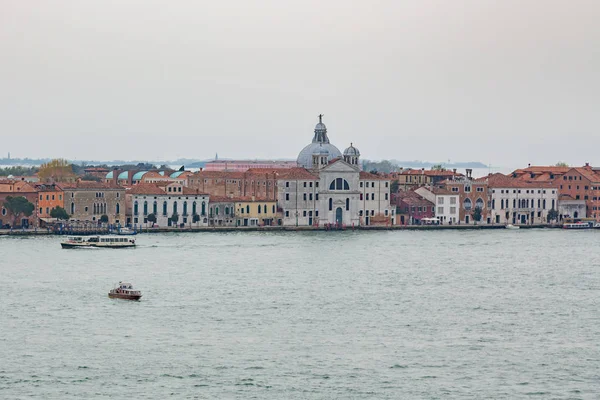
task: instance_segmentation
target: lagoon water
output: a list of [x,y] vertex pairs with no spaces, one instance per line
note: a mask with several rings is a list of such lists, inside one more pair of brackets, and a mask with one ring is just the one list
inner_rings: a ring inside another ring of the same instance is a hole
[[[299,399],[473,399],[587,399],[600,398],[600,231],[523,230],[518,231],[332,232],[147,234],[138,236],[138,248],[122,250],[61,250],[59,237],[0,237],[0,399],[138,398]],[[129,280],[145,293],[140,303],[108,299],[107,292],[117,280]]]

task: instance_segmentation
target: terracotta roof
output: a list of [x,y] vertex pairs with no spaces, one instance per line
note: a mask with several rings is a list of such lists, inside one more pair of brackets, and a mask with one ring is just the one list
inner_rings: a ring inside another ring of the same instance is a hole
[[421,206],[425,205],[426,206],[434,205],[434,204],[413,191],[402,191],[393,195],[393,198],[395,198],[396,202],[395,204],[400,204],[398,203],[403,202],[409,205]]
[[520,179],[514,178],[498,173],[494,174],[488,175],[488,186],[492,188],[551,188],[554,186],[547,182],[530,182]]
[[279,179],[302,180],[318,180],[319,178],[304,168],[297,167],[297,168],[282,169],[278,177]]
[[600,182],[600,176],[594,171],[591,168],[587,167],[574,167],[569,170],[569,172],[573,170],[577,171],[579,173],[585,178],[593,182]]
[[546,173],[563,174],[569,171],[572,167],[550,166],[528,166],[530,167],[515,170],[513,173],[521,174],[526,173]]
[[206,171],[202,170],[204,171],[199,171],[192,174],[187,177],[192,177],[202,179],[243,179],[244,177],[244,172],[230,171]]
[[110,183],[90,181],[78,181],[74,183],[59,183],[60,187],[64,190],[73,189],[124,189],[122,186],[116,185],[111,182]]
[[234,198],[232,198],[224,196],[210,196],[210,203],[215,203],[220,202],[218,203],[223,203],[227,202],[232,203],[235,201]]
[[127,194],[144,195],[162,195],[167,194],[164,189],[154,184],[141,183],[143,184],[138,184],[133,186],[127,190]]
[[375,174],[363,171],[360,171],[359,175],[359,179],[362,180],[391,180],[390,178]]
[[450,170],[433,170],[413,169],[409,169],[407,170],[403,170],[396,173],[402,175],[415,175],[438,176],[447,177],[456,176],[463,176],[463,174],[457,172],[455,173]]

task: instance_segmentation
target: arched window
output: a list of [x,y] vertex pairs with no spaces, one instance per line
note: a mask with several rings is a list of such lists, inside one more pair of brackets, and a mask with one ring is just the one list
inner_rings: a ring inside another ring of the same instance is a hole
[[329,198],[329,210],[332,211],[333,206],[333,202],[332,198]]
[[192,215],[197,215],[197,203],[194,201],[192,204]]
[[157,203],[155,200],[153,203],[153,213],[156,217],[157,211]]
[[475,203],[475,207],[481,209],[479,210],[483,210],[484,206],[484,201],[480,198],[478,198]]
[[74,214],[75,210],[75,204],[73,203],[71,203],[71,207],[70,208],[71,214]]
[[201,215],[206,215],[206,204],[203,200],[201,210]]
[[350,205],[350,199],[348,198],[346,198],[346,211],[349,211]]
[[225,207],[225,215],[229,215],[229,207]]
[[218,205],[215,209],[215,215],[218,216],[219,214],[219,209]]
[[258,213],[261,214],[261,207],[259,203],[258,208]]
[[267,204],[263,205],[263,210],[266,215],[267,211],[267,205],[265,205]]
[[274,215],[276,211],[275,210],[275,205],[273,205],[272,208],[272,212]]
[[144,201],[143,210],[143,214],[144,216],[148,215],[148,206],[147,201]]
[[187,202],[183,202],[183,215],[187,215]]
[[118,203],[116,203],[116,214],[120,214],[120,204]]
[[342,178],[337,178],[331,182],[329,189],[332,190],[350,190],[348,182],[344,179]]
[[472,206],[472,203],[470,199],[468,198],[466,198],[463,203],[463,206],[465,210],[471,210]]
[[163,216],[166,216],[168,212],[167,209],[167,201],[164,201],[163,204]]
[[178,206],[177,201],[174,201],[173,204],[173,214],[177,214],[178,212]]
[[250,212],[250,207],[248,204],[246,207],[246,213],[249,214]]
[[136,200],[134,203],[134,215],[138,215],[138,203]]

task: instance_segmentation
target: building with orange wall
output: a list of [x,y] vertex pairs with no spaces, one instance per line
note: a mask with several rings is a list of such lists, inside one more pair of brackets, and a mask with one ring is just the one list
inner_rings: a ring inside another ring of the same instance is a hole
[[59,185],[55,184],[36,184],[35,187],[38,192],[38,206],[37,204],[39,218],[51,218],[50,212],[53,208],[58,207],[64,208],[64,193],[62,189]]

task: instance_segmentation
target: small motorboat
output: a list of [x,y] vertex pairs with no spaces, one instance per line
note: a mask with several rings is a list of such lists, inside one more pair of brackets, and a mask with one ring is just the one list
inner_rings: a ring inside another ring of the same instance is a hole
[[137,234],[137,230],[133,230],[127,227],[121,227],[110,232],[119,235],[135,235]]
[[132,283],[119,282],[115,287],[109,291],[108,296],[109,298],[113,298],[129,300],[139,300],[142,296],[141,291],[133,289]]
[[510,224],[508,224],[504,227],[507,229],[515,230],[516,229],[521,229],[519,228],[521,227]]

